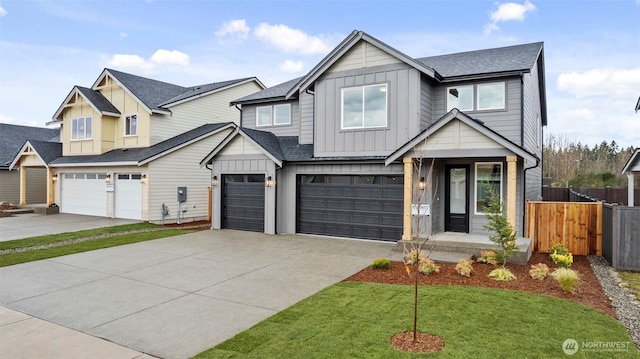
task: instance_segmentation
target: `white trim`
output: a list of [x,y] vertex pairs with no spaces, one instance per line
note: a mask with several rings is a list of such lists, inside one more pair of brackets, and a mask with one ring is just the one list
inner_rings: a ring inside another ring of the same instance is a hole
[[474,162],[474,181],[473,186],[474,192],[474,215],[485,215],[486,213],[481,211],[477,208],[478,196],[478,165],[500,165],[500,186],[499,184],[500,191],[499,196],[500,194],[500,202],[503,203],[503,190],[504,180],[503,182],[504,176],[504,167],[503,162]]
[[139,166],[139,163],[135,161],[128,161],[126,162],[98,162],[76,163],[70,164],[66,163],[60,164],[52,164],[49,166],[53,168],[74,167],[100,167],[123,166]]
[[[473,111],[474,109],[474,86],[472,85],[462,85],[460,86],[452,86],[446,87],[446,95],[445,93],[446,99],[445,98],[446,102],[447,111],[454,109],[452,108],[456,108],[461,111]],[[471,88],[471,108],[467,108],[453,107],[449,108],[449,94],[452,89],[456,89],[457,90],[461,88]]]
[[[134,137],[138,136],[138,128],[137,113],[133,114],[125,115],[124,117],[123,136],[126,137]],[[127,120],[128,119],[133,117],[134,115],[135,117],[135,134],[127,134],[128,125]]]
[[[278,104],[263,106],[257,106],[255,110],[255,119],[256,127],[265,127],[284,126],[291,125],[292,112],[290,103],[286,103],[282,104]],[[288,121],[285,123],[276,123],[276,117],[277,108],[281,108],[285,106],[288,110]],[[259,111],[262,109],[269,109],[270,113],[270,122],[267,124],[260,124],[258,120],[259,120]]]
[[[503,81],[498,81],[496,82],[479,83],[475,85],[476,95],[476,111],[498,110],[502,110],[506,109],[506,83]],[[480,94],[481,92],[479,88],[489,86],[491,85],[502,85],[502,106],[496,107],[492,107],[480,108]]]
[[[71,118],[71,127],[70,131],[71,133],[70,137],[70,141],[77,141],[92,140],[93,138],[93,125],[92,116],[81,116],[79,117]],[[81,138],[74,138],[74,121],[76,124],[79,119],[83,119],[84,129],[84,135],[85,137]],[[87,119],[89,119],[90,126],[90,130],[89,137],[86,137],[87,136]]]

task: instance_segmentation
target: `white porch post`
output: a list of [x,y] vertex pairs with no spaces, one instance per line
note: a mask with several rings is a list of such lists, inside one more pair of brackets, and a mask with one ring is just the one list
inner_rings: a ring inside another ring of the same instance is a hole
[[404,198],[403,221],[403,231],[402,240],[412,240],[412,213],[411,213],[413,197],[412,188],[413,190],[413,158],[409,157],[403,158],[404,168]]
[[632,207],[633,205],[634,207],[634,185],[635,183],[634,178],[634,174],[633,172],[629,172],[628,174],[627,172],[628,182],[628,206]]
[[506,156],[507,164],[507,220],[515,229],[516,225],[516,192],[517,182],[517,156]]

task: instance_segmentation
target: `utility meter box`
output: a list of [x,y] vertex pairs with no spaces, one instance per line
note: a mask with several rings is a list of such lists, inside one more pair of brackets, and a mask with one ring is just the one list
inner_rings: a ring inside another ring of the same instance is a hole
[[187,199],[187,187],[177,187],[177,201],[180,202],[185,202]]

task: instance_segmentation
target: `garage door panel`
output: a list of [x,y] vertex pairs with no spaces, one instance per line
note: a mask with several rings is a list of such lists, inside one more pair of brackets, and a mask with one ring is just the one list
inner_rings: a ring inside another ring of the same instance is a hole
[[223,197],[222,222],[223,228],[263,232],[264,230],[264,210],[265,194],[264,175],[223,175]]
[[128,174],[121,174],[116,175],[114,198],[115,207],[114,210],[114,218],[121,218],[141,220],[142,216],[142,190],[141,175],[138,173]]
[[105,178],[107,174],[101,173],[66,173],[61,176],[61,212],[64,213],[99,216],[103,217],[107,215],[107,199]]
[[402,176],[304,176],[299,176],[298,187],[298,231],[302,233],[396,241],[401,238],[402,233],[403,203],[403,189]]

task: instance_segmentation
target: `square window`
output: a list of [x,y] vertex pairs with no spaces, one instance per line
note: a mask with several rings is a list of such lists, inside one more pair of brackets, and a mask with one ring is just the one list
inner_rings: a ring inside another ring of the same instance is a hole
[[90,139],[92,135],[91,133],[92,129],[91,122],[91,117],[81,117],[72,119],[71,130],[71,139],[74,140]]
[[387,84],[367,86],[355,87],[342,89],[342,129],[366,128],[387,127]]
[[290,104],[285,104],[281,105],[275,105],[274,108],[274,125],[279,125],[290,124],[291,115]]
[[271,106],[265,106],[263,107],[257,107],[256,110],[256,125],[259,126],[268,126],[272,124],[272,120],[271,117],[272,113]]
[[478,100],[477,109],[480,110],[505,109],[505,82],[499,82],[500,83],[477,84],[477,94]]
[[468,86],[463,86],[451,87],[447,88],[447,112],[451,111],[454,107],[461,111],[473,111],[473,86]]

